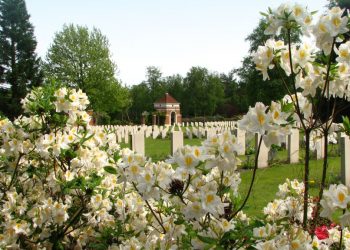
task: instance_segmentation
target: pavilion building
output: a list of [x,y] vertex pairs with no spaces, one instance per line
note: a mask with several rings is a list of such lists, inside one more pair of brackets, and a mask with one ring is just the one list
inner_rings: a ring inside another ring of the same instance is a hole
[[[182,117],[180,107],[180,103],[168,93],[166,93],[164,97],[161,98],[154,103],[154,108],[155,108],[157,112],[165,114],[165,120],[164,125],[171,125],[179,123],[183,122],[182,121]],[[157,125],[157,116],[155,113],[153,116],[153,125]]]

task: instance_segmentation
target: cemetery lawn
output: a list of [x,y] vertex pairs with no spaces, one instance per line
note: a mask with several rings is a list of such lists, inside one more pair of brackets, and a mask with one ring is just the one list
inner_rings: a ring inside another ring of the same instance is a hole
[[[278,185],[284,183],[287,177],[291,180],[296,179],[303,181],[303,171],[304,167],[302,163],[299,164],[276,164],[270,167],[262,169],[258,169],[257,172],[255,181],[251,195],[243,211],[251,216],[263,217],[263,208],[271,201],[277,198],[276,194],[278,191]],[[322,167],[323,163],[322,160],[311,160],[310,165],[310,192],[312,196],[318,196],[320,181],[321,183]],[[329,162],[326,181],[327,185],[340,182],[340,157],[329,157]],[[244,199],[249,187],[253,170],[243,170],[241,173],[242,182],[240,186],[239,191],[242,199]]]
[[[171,145],[171,141],[169,137],[164,138],[166,139],[159,139],[145,138],[145,153],[146,157],[151,158],[153,162],[162,161],[168,158],[171,154],[171,150],[170,145]],[[195,145],[200,146],[203,140],[195,138],[191,139],[184,138],[184,145],[188,145],[195,146]],[[130,144],[120,143],[120,147],[123,148],[127,147],[131,149]]]
[[[304,167],[302,162],[304,152],[301,148],[300,155],[300,164],[287,164],[287,150],[278,150],[275,156],[269,167],[262,169],[258,169],[255,181],[251,195],[243,211],[250,216],[263,217],[263,209],[268,203],[276,198],[276,194],[278,190],[278,185],[283,184],[288,177],[291,180],[296,179],[303,181],[303,171]],[[167,159],[170,154],[170,138],[160,139],[145,138],[145,152],[146,156],[151,158],[154,162]],[[239,168],[242,180],[242,182],[239,187],[239,193],[242,200],[245,198],[252,176],[252,169],[254,162],[254,154],[241,156],[242,164]],[[326,181],[328,185],[334,183],[340,183],[340,157],[336,154],[337,145],[331,145],[329,148],[329,162]],[[317,160],[312,159],[310,163],[310,193],[314,196],[318,196],[319,187],[322,173],[322,160]],[[184,138],[184,145],[201,145],[202,139],[195,138],[191,139]],[[130,147],[130,145],[121,142],[120,147]]]

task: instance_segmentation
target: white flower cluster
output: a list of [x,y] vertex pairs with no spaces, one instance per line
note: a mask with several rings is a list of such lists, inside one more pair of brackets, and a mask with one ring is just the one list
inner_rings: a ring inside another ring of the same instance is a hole
[[[277,194],[281,199],[276,199],[268,204],[264,209],[264,213],[266,216],[266,221],[271,223],[267,223],[264,226],[252,229],[254,236],[258,239],[256,247],[258,249],[327,249],[323,241],[317,239],[316,236],[313,240],[310,234],[300,227],[303,217],[303,202],[304,184],[295,179],[290,181],[288,178],[284,184],[279,185],[279,190]],[[311,213],[313,206],[309,204],[310,208],[308,213],[308,217],[311,218],[312,214]]]
[[[287,218],[292,221],[296,221],[301,222],[303,217],[303,204],[304,184],[295,179],[291,181],[288,178],[284,184],[279,185],[279,191],[276,195],[281,199],[276,199],[272,202],[268,203],[268,204],[264,209],[264,213],[267,217],[267,220],[276,221],[285,218]],[[308,215],[311,219],[311,213],[312,209],[308,209],[309,213]],[[309,206],[312,208],[312,205]]]
[[[215,238],[234,228],[234,221],[226,211],[232,203],[232,195],[236,196],[240,179],[239,174],[234,171],[239,163],[236,153],[238,146],[236,139],[229,131],[219,135],[215,135],[205,141],[202,146],[186,146],[178,150],[172,158],[167,161],[177,165],[176,170],[168,163],[163,162],[153,163],[148,161],[142,156],[127,149],[122,149],[118,166],[123,176],[127,193],[136,191],[148,205],[147,217],[161,208],[170,212],[153,216],[149,220],[148,230],[152,229],[152,234],[162,238],[162,244],[169,247],[175,244],[178,238],[186,235],[184,223],[180,225],[176,222],[182,217],[203,237],[211,237]],[[198,239],[192,239],[191,244],[200,248],[206,244]]]
[[328,11],[328,12],[321,16],[317,23],[312,27],[313,34],[315,37],[317,42],[316,43],[317,47],[321,49],[327,55],[329,55],[332,49],[332,44],[334,43],[334,39],[340,35],[345,33],[349,31],[347,26],[349,19],[346,15],[343,16],[345,10],[338,7],[334,7]]
[[286,135],[290,134],[291,127],[286,119],[291,115],[281,110],[281,104],[272,101],[270,107],[266,106],[261,102],[256,103],[255,107],[250,107],[248,112],[238,123],[239,128],[246,131],[254,133],[258,133],[263,136],[263,139],[266,146],[269,147],[273,144],[278,145],[285,139]]
[[55,92],[55,96],[57,99],[54,103],[54,104],[56,108],[56,112],[63,112],[67,113],[72,112],[79,110],[85,110],[87,106],[89,103],[88,99],[85,93],[84,93],[80,90],[77,91],[73,89],[61,88]]
[[276,10],[269,9],[268,13],[266,14],[268,22],[268,25],[264,33],[268,35],[280,35],[281,29],[285,27],[289,23],[294,23],[300,26],[305,30],[309,28],[312,22],[312,15],[307,9],[307,8],[299,4],[292,5],[288,3],[285,3],[280,5]]
[[304,96],[315,97],[317,88],[324,89],[324,80],[327,74],[327,68],[319,64],[315,64],[314,61],[319,51],[318,49],[322,50],[325,55],[330,55],[332,48],[337,55],[336,62],[337,72],[333,76],[329,85],[329,90],[330,96],[344,98],[350,98],[349,78],[350,74],[350,41],[340,44],[338,48],[335,45],[335,41],[341,41],[339,36],[350,30],[347,27],[349,19],[339,7],[334,7],[325,14],[321,16],[317,23],[312,25],[310,20],[307,25],[301,21],[305,18],[309,20],[310,15],[306,14],[307,10],[298,5],[291,7],[288,5],[281,5],[276,11],[272,11],[268,17],[269,26],[266,30],[267,34],[277,35],[283,27],[288,27],[287,23],[294,21],[306,30],[311,30],[315,38],[316,44],[314,45],[306,43],[300,44],[290,44],[291,52],[283,41],[271,39],[267,40],[264,46],[259,46],[257,51],[253,55],[253,59],[257,70],[261,72],[264,80],[269,79],[268,70],[273,68],[277,65],[282,68],[288,77],[293,71],[295,75],[296,87],[303,89],[302,94]]
[[[0,167],[2,172],[0,176],[0,215],[1,219],[0,232],[0,248],[29,249],[35,246],[37,249],[52,248],[55,243],[54,237],[62,235],[56,240],[68,245],[71,237],[75,237],[77,246],[82,247],[89,243],[91,239],[107,228],[115,225],[118,220],[113,213],[118,205],[111,202],[119,195],[120,188],[116,176],[111,176],[104,171],[104,167],[112,161],[114,153],[119,149],[115,135],[101,130],[92,129],[88,126],[78,126],[81,113],[88,103],[87,96],[80,91],[69,90],[64,88],[58,90],[52,98],[57,98],[54,106],[40,107],[43,112],[40,116],[34,114],[29,117],[20,117],[12,123],[6,119],[0,120]],[[35,111],[37,106],[42,105],[41,101],[47,97],[41,87],[29,94],[22,102],[27,112]],[[50,109],[61,113],[60,107],[61,103],[65,107],[63,117],[68,115],[67,124],[62,127],[53,125]],[[65,100],[63,104],[60,98]],[[89,118],[84,121],[88,122]]]
[[299,227],[295,225],[289,225],[289,229],[282,232],[278,231],[275,225],[268,224],[264,227],[255,229],[255,237],[263,239],[257,241],[255,248],[259,250],[288,250],[292,249],[305,250],[311,250],[316,249],[321,250],[325,250],[332,249],[328,246],[330,246],[329,241],[320,240],[316,237],[312,238],[308,232],[303,230]]

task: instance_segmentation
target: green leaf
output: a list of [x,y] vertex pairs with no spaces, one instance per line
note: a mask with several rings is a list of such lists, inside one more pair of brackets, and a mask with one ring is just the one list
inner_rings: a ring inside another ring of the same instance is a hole
[[87,135],[83,135],[85,136],[81,139],[80,144],[82,145],[83,144],[94,136],[94,134],[91,135],[87,137],[84,137]]
[[179,220],[174,221],[175,226],[176,225],[179,225],[184,224],[185,220],[182,218],[177,219]]
[[213,238],[199,235],[197,235],[198,239],[199,239],[203,242],[211,245],[215,245],[217,242],[217,240]]
[[350,124],[349,117],[345,116],[342,116],[343,121],[343,125],[344,129],[343,129],[345,133],[349,136],[350,136]]
[[118,152],[115,152],[113,156],[114,161],[117,162],[121,157]]
[[229,186],[223,186],[221,187],[220,188],[220,189],[218,193],[219,196],[220,194],[220,196],[226,193],[229,193],[231,189]]
[[84,177],[78,177],[74,179],[65,183],[64,190],[67,191],[70,189],[83,189],[83,186],[84,188],[86,182],[85,181]]
[[111,174],[115,174],[116,176],[117,172],[117,169],[111,166],[105,166],[104,169],[105,171]]

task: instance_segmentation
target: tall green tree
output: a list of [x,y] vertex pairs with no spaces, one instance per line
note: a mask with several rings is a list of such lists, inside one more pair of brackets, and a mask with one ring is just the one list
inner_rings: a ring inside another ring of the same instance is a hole
[[30,22],[30,16],[27,11],[26,5],[24,0],[0,0],[0,110],[3,114],[12,119],[22,113],[20,101],[26,94],[30,87],[39,85],[42,81],[42,72],[40,69],[40,61],[35,52],[37,43],[34,34],[34,30],[33,26]]
[[160,98],[167,92],[167,89],[165,81],[162,76],[160,69],[154,66],[148,66],[146,70],[146,80],[145,82],[149,88],[152,101],[153,102],[157,101]]
[[221,105],[224,98],[224,88],[219,76],[219,75],[209,72],[206,68],[200,67],[192,67],[185,77],[184,82],[184,86],[185,92],[182,107],[183,112],[183,116],[210,116],[214,114],[219,105]]
[[131,119],[136,122],[140,122],[141,120],[141,114],[145,111],[149,112],[153,111],[153,102],[150,91],[148,85],[144,82],[137,85],[133,85],[130,90],[130,94],[132,101],[132,105],[129,111]]
[[223,74],[225,73],[220,74],[220,79],[223,85],[224,89],[224,99],[222,104],[218,107],[217,112],[218,114],[223,116],[226,117],[231,117],[238,114],[242,113],[242,107],[246,107],[246,104],[241,101],[245,100],[244,95],[244,93],[240,92],[241,90],[239,87],[237,79],[235,78],[235,74],[234,69],[227,74]]
[[97,28],[93,28],[91,31],[86,27],[71,24],[69,25],[64,25],[62,30],[55,34],[53,42],[48,51],[46,59],[46,68],[48,76],[67,85],[79,88],[86,92],[89,97],[91,103],[91,107],[96,113],[111,115],[117,112],[121,112],[130,105],[130,101],[128,89],[124,88],[117,80],[115,76],[116,65],[111,59],[108,40]]
[[169,76],[165,78],[165,82],[167,91],[172,96],[178,101],[181,103],[183,102],[184,98],[184,93],[183,78],[181,75],[177,74],[171,76]]

